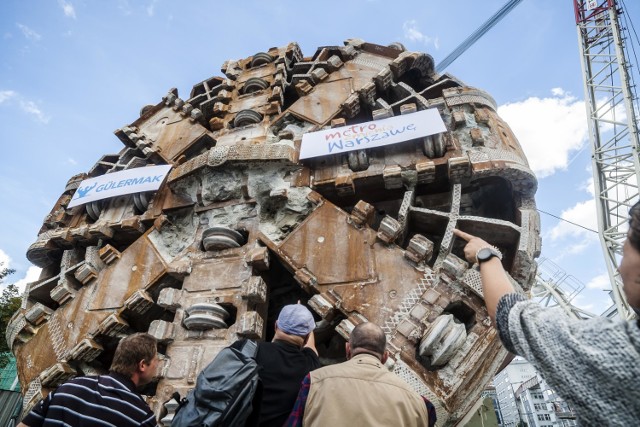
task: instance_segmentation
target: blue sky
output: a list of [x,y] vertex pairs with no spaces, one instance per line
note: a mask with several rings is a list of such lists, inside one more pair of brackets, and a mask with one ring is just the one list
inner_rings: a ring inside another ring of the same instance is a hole
[[[0,142],[4,150],[0,160],[0,189],[3,200],[0,210],[0,259],[18,271],[4,282],[36,281],[38,272],[25,258],[26,249],[36,240],[38,229],[72,175],[89,170],[102,155],[116,153],[123,147],[112,131],[136,120],[142,105],[155,104],[174,86],[186,98],[194,84],[218,74],[224,60],[243,58],[296,40],[308,57],[321,45],[339,45],[349,37],[385,45],[398,40],[410,50],[430,53],[438,63],[507,1],[503,0],[394,1],[370,0],[307,2],[280,1],[254,2],[203,1],[133,0],[94,1],[66,0],[4,0],[0,5]],[[573,3],[569,0],[526,0],[446,70],[461,80],[489,92],[500,106],[499,111],[515,132],[539,178],[538,208],[595,230],[596,224],[591,183],[590,150],[586,138],[586,120]],[[610,303],[602,289],[607,287],[603,257],[596,234],[542,214],[543,255],[587,286],[575,303],[599,314]],[[640,1],[625,0],[630,18],[640,17]]]

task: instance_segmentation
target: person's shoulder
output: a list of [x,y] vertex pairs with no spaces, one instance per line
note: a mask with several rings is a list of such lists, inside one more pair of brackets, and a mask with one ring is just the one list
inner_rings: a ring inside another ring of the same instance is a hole
[[320,362],[318,354],[313,349],[306,347],[304,347],[301,351],[301,352],[305,357],[313,366],[314,369],[320,367]]
[[75,377],[68,381],[69,382],[96,382],[100,376],[96,375],[86,375],[88,376],[83,375]]
[[98,376],[79,376],[71,379],[59,386],[57,390],[63,390],[70,387],[75,387],[76,385],[85,386],[90,386],[96,384],[98,381]]
[[105,387],[114,390],[119,390],[123,392],[128,392],[134,395],[138,395],[137,389],[131,378],[116,372],[109,372],[108,374],[97,377],[97,380],[100,385],[101,389],[105,389]]
[[308,355],[310,355],[316,358],[318,357],[315,351],[312,349],[308,347],[303,347],[300,351],[305,354]]
[[268,348],[272,346],[273,344],[272,342],[264,341],[256,341],[257,345],[259,350],[263,348]]
[[640,342],[640,327],[636,320],[628,321],[616,318],[614,319],[603,317],[594,317],[594,318],[583,320],[574,321],[573,328],[576,328],[583,324],[583,329],[590,331],[599,336],[605,335],[607,337],[622,339],[630,339],[635,342]]
[[67,381],[56,388],[48,397],[52,402],[56,403],[66,399],[64,396],[70,395],[78,397],[86,396],[96,392],[98,380],[96,376],[78,376]]
[[317,375],[326,376],[330,376],[334,374],[343,372],[344,369],[351,369],[347,361],[343,361],[345,362],[341,362],[319,367],[316,369],[311,371],[310,374],[311,375],[319,376]]
[[271,342],[260,341],[256,341],[257,345],[257,351],[256,358],[257,360],[261,360],[268,355],[272,354],[274,350],[274,344]]

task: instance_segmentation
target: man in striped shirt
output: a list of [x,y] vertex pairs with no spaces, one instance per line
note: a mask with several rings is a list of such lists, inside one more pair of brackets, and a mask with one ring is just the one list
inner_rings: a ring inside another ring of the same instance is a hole
[[64,426],[78,427],[82,426],[145,427],[157,426],[155,416],[141,396],[136,392],[136,388],[150,382],[156,374],[158,365],[157,344],[155,337],[145,333],[136,333],[121,340],[115,352],[109,375],[78,377],[62,385],[35,406],[17,427]]

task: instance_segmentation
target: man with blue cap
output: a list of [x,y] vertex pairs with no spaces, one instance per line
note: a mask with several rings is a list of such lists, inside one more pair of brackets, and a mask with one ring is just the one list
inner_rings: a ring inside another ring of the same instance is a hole
[[310,311],[304,306],[300,304],[291,304],[283,307],[275,324],[275,334],[272,342],[259,342],[256,360],[261,367],[260,376],[263,386],[262,401],[260,407],[260,427],[282,426],[292,409],[303,378],[311,371],[320,367],[320,363],[315,345],[314,333],[315,321]]

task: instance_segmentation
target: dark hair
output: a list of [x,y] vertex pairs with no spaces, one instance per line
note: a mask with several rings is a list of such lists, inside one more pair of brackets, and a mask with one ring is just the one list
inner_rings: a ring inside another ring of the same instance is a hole
[[136,372],[139,362],[143,360],[149,365],[157,353],[157,340],[151,335],[147,333],[135,333],[122,339],[117,346],[111,366],[109,371],[130,377]]
[[354,328],[350,335],[349,341],[352,353],[354,354],[363,353],[368,353],[376,355],[381,358],[385,351],[386,341],[386,336],[380,327],[374,323],[366,322],[358,325]]
[[630,209],[629,214],[629,226],[628,241],[636,250],[640,251],[640,200]]

